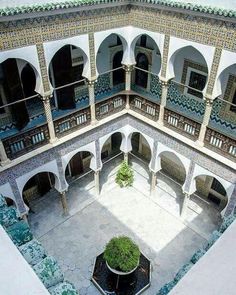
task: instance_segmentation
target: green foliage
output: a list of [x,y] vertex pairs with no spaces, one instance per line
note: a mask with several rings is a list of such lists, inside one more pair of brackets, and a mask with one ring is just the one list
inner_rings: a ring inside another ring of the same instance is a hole
[[140,252],[138,246],[129,238],[125,236],[121,236],[119,237],[113,237],[107,245],[104,253],[104,258],[110,267],[119,271],[128,272],[132,270],[138,265],[140,256]]
[[128,164],[126,161],[123,161],[117,173],[116,178],[116,183],[119,184],[120,187],[123,187],[132,186],[134,179],[134,174],[132,169]]

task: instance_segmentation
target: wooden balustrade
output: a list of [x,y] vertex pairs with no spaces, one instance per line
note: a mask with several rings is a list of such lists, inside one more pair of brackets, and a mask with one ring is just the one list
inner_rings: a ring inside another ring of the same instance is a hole
[[123,95],[119,95],[102,102],[96,103],[96,119],[100,120],[110,115],[118,112],[124,109],[126,104],[126,97]]
[[179,114],[167,109],[165,109],[164,116],[164,125],[172,129],[191,138],[192,139],[197,140],[199,135],[201,125],[200,124],[185,117]]
[[78,110],[68,115],[62,117],[62,118],[54,120],[54,124],[56,135],[57,137],[61,137],[68,133],[72,131],[74,131],[90,124],[91,120],[91,116],[90,109],[88,106],[87,108],[80,110]]
[[153,102],[138,96],[130,96],[130,108],[135,111],[147,117],[152,120],[157,121],[159,116],[159,105]]
[[13,159],[18,157],[45,144],[49,142],[49,134],[47,125],[46,124],[24,132],[19,132],[17,135],[8,137],[2,140],[6,153],[9,159]]
[[204,142],[207,147],[223,155],[232,159],[235,159],[236,157],[236,140],[233,139],[227,136],[213,130],[209,128],[207,128],[207,129]]

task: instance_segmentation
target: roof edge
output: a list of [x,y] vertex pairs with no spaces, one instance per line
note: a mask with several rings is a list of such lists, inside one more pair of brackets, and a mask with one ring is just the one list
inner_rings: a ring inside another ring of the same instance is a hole
[[204,5],[193,4],[189,3],[185,3],[173,0],[72,0],[70,1],[66,1],[55,3],[50,3],[50,2],[43,4],[24,5],[16,7],[10,7],[0,8],[0,16],[4,17],[21,15],[26,14],[38,13],[47,12],[65,9],[77,8],[85,6],[87,7],[96,6],[100,4],[106,4],[104,5],[125,3],[130,4],[149,4],[166,7],[167,8],[173,8],[182,9],[194,12],[209,14],[213,16],[218,16],[228,18],[236,18],[236,9],[232,10],[215,7]]

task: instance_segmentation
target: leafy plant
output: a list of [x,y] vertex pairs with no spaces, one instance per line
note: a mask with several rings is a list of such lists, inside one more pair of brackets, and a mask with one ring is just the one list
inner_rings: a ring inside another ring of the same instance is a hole
[[135,268],[138,265],[140,256],[140,252],[138,247],[129,237],[123,236],[119,236],[121,237],[113,237],[107,245],[104,253],[104,258],[110,267],[119,271],[125,272],[129,272]]
[[132,186],[134,179],[134,174],[132,169],[128,164],[126,161],[123,161],[117,173],[116,178],[116,183],[119,184],[120,187],[123,187]]

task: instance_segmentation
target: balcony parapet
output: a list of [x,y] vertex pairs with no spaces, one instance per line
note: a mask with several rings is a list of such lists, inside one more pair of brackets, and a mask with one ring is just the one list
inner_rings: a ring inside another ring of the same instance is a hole
[[201,124],[200,124],[181,115],[168,109],[165,109],[164,116],[164,125],[168,127],[169,128],[173,129],[178,132],[194,140],[197,140],[200,132]]
[[213,150],[217,152],[218,153],[225,155],[224,156],[235,160],[236,158],[236,140],[229,137],[220,133],[209,128],[208,127],[206,132],[205,139],[205,144],[208,148]]
[[16,135],[10,136],[2,140],[3,145],[8,158],[12,160],[28,152],[38,148],[48,143],[49,143],[50,138],[48,129],[47,124],[22,132],[20,132]]
[[159,105],[149,100],[148,100],[136,95],[132,95],[131,97],[130,95],[130,100],[129,105],[130,103],[130,109],[131,109],[145,116],[154,121],[157,121],[159,116],[159,112],[160,108]]

